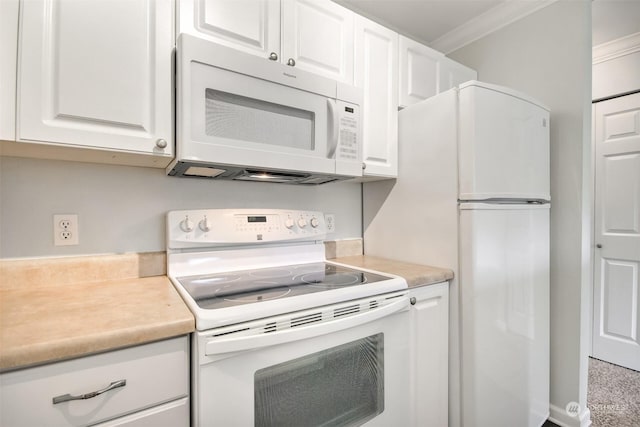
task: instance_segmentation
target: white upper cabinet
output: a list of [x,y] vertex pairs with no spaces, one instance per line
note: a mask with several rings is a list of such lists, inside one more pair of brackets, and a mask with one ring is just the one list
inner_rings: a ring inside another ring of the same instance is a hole
[[460,84],[470,80],[477,80],[477,72],[474,70],[459,63],[454,61],[447,57],[443,57],[439,63],[439,68],[438,72],[439,76],[438,93],[459,86]]
[[[102,0],[84,1],[62,0],[30,0],[21,2],[21,14],[19,44],[17,108],[17,137],[19,141],[49,142],[68,147],[92,148],[110,152],[109,157],[117,158],[121,153],[150,155],[142,163],[149,166],[165,167],[173,157],[172,96],[172,49],[174,41],[172,26],[173,9],[171,0],[138,0],[124,1]],[[85,150],[81,156],[93,150]]]
[[398,138],[398,34],[380,25],[361,16],[356,16],[356,25],[355,50],[356,55],[355,66],[355,86],[363,88],[364,95],[363,122],[363,175],[370,180],[376,178],[392,178],[397,176]]
[[3,58],[0,62],[0,140],[4,140],[11,141],[15,140],[15,105],[16,71],[17,43],[18,31],[19,5],[19,0],[0,0],[0,58]]
[[400,64],[399,103],[402,108],[428,98],[438,93],[438,63],[444,56],[443,54],[401,35],[399,36]]
[[283,0],[282,5],[282,59],[284,63],[318,74],[353,85],[354,45],[354,13],[345,8],[330,1],[310,0]]
[[472,69],[452,60],[441,53],[401,35],[399,44],[400,54],[400,69],[399,102],[400,107],[405,107],[457,86],[467,81],[477,79],[477,72]]
[[179,8],[178,32],[191,34],[240,50],[321,75],[348,84],[353,84],[353,58],[354,12],[328,0],[181,0]]
[[267,58],[273,55],[274,60],[279,60],[281,46],[280,35],[280,19],[281,13],[280,0],[251,0],[247,1],[229,0],[181,0],[178,12],[178,33],[187,33],[239,50]]

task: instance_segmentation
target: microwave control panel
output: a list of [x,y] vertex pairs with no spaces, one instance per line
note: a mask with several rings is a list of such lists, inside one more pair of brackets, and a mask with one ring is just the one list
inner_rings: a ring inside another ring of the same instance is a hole
[[178,248],[208,246],[224,246],[242,244],[256,244],[285,241],[313,241],[322,240],[326,237],[327,229],[323,212],[311,211],[267,209],[201,209],[195,210],[172,211],[167,214],[167,239],[169,248]]
[[360,138],[360,115],[359,106],[342,101],[337,101],[339,124],[339,135],[338,144],[336,152],[336,160],[360,162],[361,157],[359,140]]

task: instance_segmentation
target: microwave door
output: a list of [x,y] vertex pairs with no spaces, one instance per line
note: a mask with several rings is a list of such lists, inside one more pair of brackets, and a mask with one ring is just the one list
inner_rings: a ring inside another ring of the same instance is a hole
[[182,106],[187,105],[190,110],[189,125],[179,129],[178,146],[182,160],[187,160],[277,170],[292,170],[328,174],[335,174],[335,162],[330,152],[334,141],[328,128],[330,117],[327,97],[221,68],[192,61],[188,69],[190,83],[181,85],[190,99],[182,99]]

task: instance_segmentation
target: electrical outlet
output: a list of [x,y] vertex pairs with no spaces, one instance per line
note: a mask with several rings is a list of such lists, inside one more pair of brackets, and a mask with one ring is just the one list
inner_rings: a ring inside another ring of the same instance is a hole
[[334,233],[335,231],[335,214],[325,214],[325,221],[327,233]]
[[56,246],[79,245],[78,219],[78,214],[55,214],[53,217],[53,221],[54,245]]

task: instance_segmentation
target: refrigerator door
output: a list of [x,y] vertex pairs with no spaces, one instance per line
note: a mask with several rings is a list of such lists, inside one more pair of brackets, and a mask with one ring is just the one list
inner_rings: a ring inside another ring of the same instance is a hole
[[516,199],[533,199],[550,200],[549,129],[549,110],[525,95],[509,89],[475,81],[471,81],[460,86],[459,93],[459,193],[459,200]]
[[549,205],[506,205],[471,203],[462,203],[459,210],[460,232],[460,286],[462,405],[463,426],[504,426],[539,427],[548,418],[549,409]]

